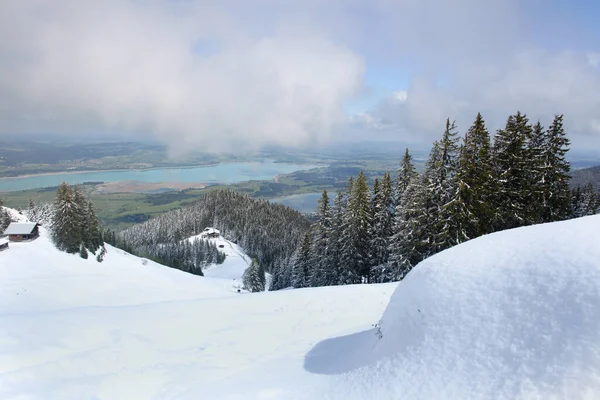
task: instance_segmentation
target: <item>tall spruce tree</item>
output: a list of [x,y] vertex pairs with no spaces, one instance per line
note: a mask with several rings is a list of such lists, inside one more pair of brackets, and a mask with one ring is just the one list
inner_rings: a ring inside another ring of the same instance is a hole
[[313,244],[313,273],[311,279],[311,286],[324,286],[332,284],[335,280],[333,267],[330,263],[330,245],[332,226],[331,228],[332,219],[329,198],[327,191],[323,190],[322,195],[318,202],[317,217],[318,221],[316,222]]
[[526,147],[525,151],[526,157],[528,179],[529,181],[528,185],[529,189],[526,193],[527,197],[525,200],[526,208],[527,224],[533,224],[543,222],[544,209],[547,208],[546,184],[547,178],[546,176],[544,155],[546,144],[546,136],[542,125],[539,120],[532,128],[529,137],[526,138]]
[[392,234],[392,186],[390,174],[386,172],[383,177],[381,183],[376,179],[373,189],[372,208],[373,219],[370,229],[370,262],[372,267],[378,267],[386,265],[389,257],[389,241]]
[[69,253],[76,253],[80,251],[82,241],[81,228],[81,211],[75,197],[75,194],[69,185],[63,182],[57,190],[54,208],[55,212],[53,219],[52,232],[52,237],[56,247]]
[[251,264],[245,271],[243,275],[243,284],[245,289],[251,292],[260,292],[266,290],[266,282],[265,273],[264,269],[260,266],[257,260],[253,258]]
[[457,174],[457,188],[455,200],[458,204],[456,208],[457,213],[456,222],[457,220],[458,241],[465,241],[493,231],[493,209],[489,198],[492,188],[492,173],[490,136],[480,113],[478,113],[474,122],[465,135],[459,154],[459,164]]
[[369,188],[365,174],[361,170],[352,186],[352,190],[348,202],[349,226],[349,237],[353,251],[353,255],[349,266],[353,273],[353,277],[349,283],[355,283],[368,282],[370,277],[370,264],[369,260],[370,250],[370,241],[369,234],[372,218]]
[[431,168],[426,175],[430,180],[430,189],[432,197],[432,204],[437,215],[437,221],[433,220],[433,234],[431,242],[431,250],[436,253],[464,241],[465,237],[460,221],[460,215],[464,206],[462,198],[457,195],[457,175],[459,164],[459,139],[455,123],[447,119],[444,133],[440,142],[440,158],[438,162],[432,159]]
[[541,221],[546,222],[557,221],[567,219],[571,213],[570,193],[569,182],[571,177],[570,172],[570,163],[566,158],[566,154],[569,150],[570,142],[565,133],[563,125],[563,115],[555,115],[553,122],[546,132],[545,149],[543,156],[545,164],[544,169],[544,186],[545,204],[547,204],[542,215]]
[[338,284],[344,285],[345,284],[360,283],[360,277],[357,273],[356,261],[355,257],[357,253],[354,228],[354,214],[350,209],[354,190],[355,182],[354,178],[350,176],[345,190],[341,198],[341,206],[340,210],[342,211],[340,224],[337,227],[339,231],[339,235],[338,242],[339,246],[338,251],[339,251],[338,272],[337,271]]
[[397,176],[395,189],[393,195],[393,199],[394,213],[397,206],[401,203],[403,194],[407,188],[410,182],[416,175],[416,170],[413,163],[413,159],[409,152],[408,148],[406,148],[402,159],[400,165]]
[[422,176],[415,175],[411,179],[396,208],[397,212],[394,217],[394,233],[390,239],[390,247],[389,266],[380,277],[380,281],[394,281],[403,279],[412,268],[426,256],[429,244],[426,240],[423,230],[427,223],[427,208],[428,194]]
[[494,182],[496,189],[494,197],[495,221],[495,230],[509,229],[525,225],[531,220],[528,213],[527,201],[531,196],[529,164],[525,146],[527,138],[531,136],[532,128],[526,115],[519,113],[509,116],[505,128],[497,131],[494,142],[493,151],[493,162]]
[[344,277],[344,266],[341,261],[342,260],[341,253],[343,246],[342,239],[346,221],[347,199],[344,192],[340,190],[336,194],[331,211],[332,217],[332,227],[330,241],[330,247],[328,264],[330,265],[332,272],[331,280],[327,285],[338,285],[343,283]]
[[300,288],[309,287],[311,282],[312,266],[312,242],[311,233],[307,231],[295,258],[295,262],[292,268],[291,284],[295,288]]

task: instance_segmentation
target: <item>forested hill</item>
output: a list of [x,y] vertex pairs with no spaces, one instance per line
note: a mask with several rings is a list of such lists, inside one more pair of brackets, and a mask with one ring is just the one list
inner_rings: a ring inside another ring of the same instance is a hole
[[580,169],[572,171],[571,186],[575,188],[578,187],[583,187],[587,185],[591,184],[598,190],[600,190],[600,165],[592,167]]
[[164,249],[164,244],[171,244],[172,251],[181,253],[185,249],[178,249],[176,245],[185,243],[184,239],[201,233],[208,226],[218,228],[227,239],[238,244],[251,256],[256,258],[265,270],[270,271],[277,261],[290,259],[300,240],[310,227],[310,221],[298,212],[288,207],[263,200],[253,199],[246,195],[229,190],[216,190],[207,193],[191,204],[159,216],[123,231],[118,238],[120,247],[137,254],[152,254],[155,249]]

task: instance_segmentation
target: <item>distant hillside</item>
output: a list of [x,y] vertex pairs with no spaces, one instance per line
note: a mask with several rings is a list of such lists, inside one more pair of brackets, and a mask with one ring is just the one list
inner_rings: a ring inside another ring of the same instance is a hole
[[600,165],[593,167],[575,170],[571,172],[572,177],[571,182],[571,187],[582,187],[590,183],[594,185],[596,189],[600,190]]
[[[276,262],[289,259],[294,252],[300,239],[309,229],[310,221],[297,211],[285,206],[251,198],[244,194],[227,190],[215,190],[205,194],[194,203],[158,216],[142,224],[136,225],[122,232],[117,239],[119,247],[138,255],[151,255],[170,266],[195,273],[198,265],[189,265],[193,260],[189,246],[182,245],[182,240],[199,234],[207,227],[216,227],[225,238],[241,247],[250,256],[256,258],[266,271],[270,271]],[[174,264],[170,261],[183,261]]]

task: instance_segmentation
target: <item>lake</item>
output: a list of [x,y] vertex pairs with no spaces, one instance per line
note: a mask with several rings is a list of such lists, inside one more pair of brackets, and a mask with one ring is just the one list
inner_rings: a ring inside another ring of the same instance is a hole
[[102,182],[135,181],[150,183],[168,182],[189,183],[219,183],[228,184],[253,180],[268,180],[273,178],[277,175],[314,168],[317,166],[285,163],[268,162],[253,162],[225,163],[213,166],[204,166],[185,168],[170,168],[139,170],[126,170],[64,173],[0,179],[0,192],[23,190],[59,186],[63,181],[69,184],[80,184],[86,182]]
[[311,213],[317,211],[317,202],[322,195],[321,191],[317,193],[312,193],[284,196],[276,198],[271,199],[268,201],[275,203],[279,203],[294,209],[302,213]]

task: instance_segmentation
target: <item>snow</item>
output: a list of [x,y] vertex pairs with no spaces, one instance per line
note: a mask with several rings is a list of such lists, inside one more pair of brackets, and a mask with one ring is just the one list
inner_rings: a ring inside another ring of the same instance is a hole
[[25,215],[22,214],[18,211],[14,209],[6,207],[1,207],[6,211],[7,211],[12,221],[20,223],[23,223],[30,222]]
[[32,232],[36,225],[36,223],[30,222],[22,222],[18,223],[16,222],[12,222],[6,229],[4,232],[5,235],[12,235],[29,234]]
[[[342,374],[318,389],[318,395],[334,399],[389,398],[426,399],[600,399],[600,320],[598,310],[600,303],[600,215],[562,222],[539,225],[491,234],[465,243],[431,257],[420,264],[398,286],[381,320],[382,340],[371,334],[357,334],[320,343],[311,353],[314,360],[308,367],[316,372]],[[339,391],[339,387],[351,387],[349,391]]]
[[[441,253],[421,263],[399,284],[356,285],[245,294],[232,293],[230,280],[194,276],[144,260],[110,247],[103,263],[54,250],[43,228],[39,239],[29,243],[16,243],[0,255],[0,399],[345,399],[600,399],[600,247],[598,243],[600,215],[563,222],[527,227],[484,236]],[[372,326],[381,319],[381,340]]]
[[[0,255],[0,399],[144,399],[155,398],[178,399],[265,398],[270,394],[288,398],[294,394],[296,379],[321,378],[303,369],[303,358],[315,344],[324,338],[369,328],[381,315],[396,285],[366,285],[247,294],[232,293],[230,280],[199,277],[144,260],[109,246],[105,261],[99,264],[91,257],[87,260],[55,250],[48,238],[48,232],[41,227],[41,238],[29,243],[16,243]],[[259,372],[258,387],[243,382]],[[280,386],[283,381],[290,382],[288,386]]]

